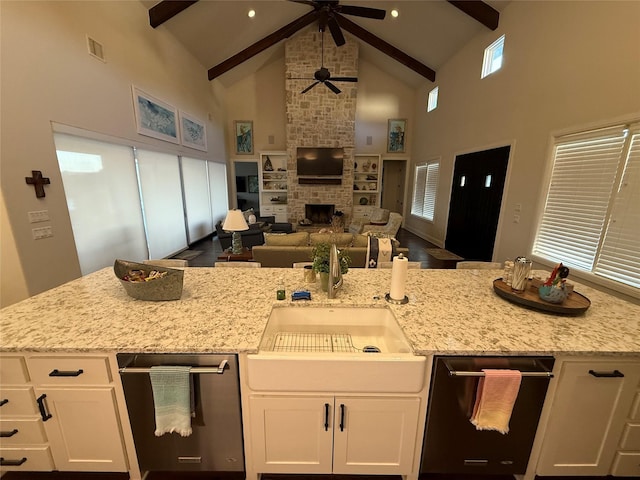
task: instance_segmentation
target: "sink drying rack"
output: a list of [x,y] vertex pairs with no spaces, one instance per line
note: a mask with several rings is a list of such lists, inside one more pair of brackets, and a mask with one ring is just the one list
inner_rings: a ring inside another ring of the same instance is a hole
[[362,351],[353,345],[351,335],[347,334],[313,333],[290,332],[279,332],[275,337],[273,348],[273,352],[357,352]]

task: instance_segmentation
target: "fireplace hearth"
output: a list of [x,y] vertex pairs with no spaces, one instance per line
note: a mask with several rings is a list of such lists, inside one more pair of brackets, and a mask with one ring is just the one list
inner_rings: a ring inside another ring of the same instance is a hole
[[330,224],[335,210],[335,205],[331,204],[305,204],[305,218],[310,220],[314,224]]

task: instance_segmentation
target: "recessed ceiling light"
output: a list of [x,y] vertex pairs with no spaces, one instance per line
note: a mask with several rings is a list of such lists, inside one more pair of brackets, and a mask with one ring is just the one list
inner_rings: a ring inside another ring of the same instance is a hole
[[251,18],[255,17],[256,13],[255,10],[251,9],[248,12],[248,17]]
[[393,9],[392,11],[391,9],[391,15],[392,17],[397,18],[399,15],[399,11],[397,9]]

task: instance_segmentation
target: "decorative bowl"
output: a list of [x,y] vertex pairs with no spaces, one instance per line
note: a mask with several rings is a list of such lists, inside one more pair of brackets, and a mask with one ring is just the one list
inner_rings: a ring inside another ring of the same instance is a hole
[[563,302],[567,297],[567,291],[563,288],[558,288],[551,286],[542,285],[538,288],[538,292],[541,299],[550,303],[559,304]]
[[[114,271],[115,275],[123,286],[128,295],[137,299],[149,301],[163,301],[176,300],[180,299],[182,293],[184,272],[183,270],[145,264],[117,259],[114,263]],[[141,270],[147,275],[153,270],[160,272],[167,272],[167,274],[163,277],[147,281],[135,282],[123,279],[128,275],[131,270]]]

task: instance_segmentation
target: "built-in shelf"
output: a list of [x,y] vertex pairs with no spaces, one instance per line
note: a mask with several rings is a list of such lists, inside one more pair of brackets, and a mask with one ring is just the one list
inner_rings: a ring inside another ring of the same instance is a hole
[[380,203],[380,184],[381,156],[378,154],[355,154],[354,159],[353,206],[378,206]]
[[259,185],[260,193],[259,197],[260,203],[260,212],[261,216],[275,216],[277,222],[287,222],[287,184],[288,180],[287,175],[287,152],[283,151],[260,152]]

